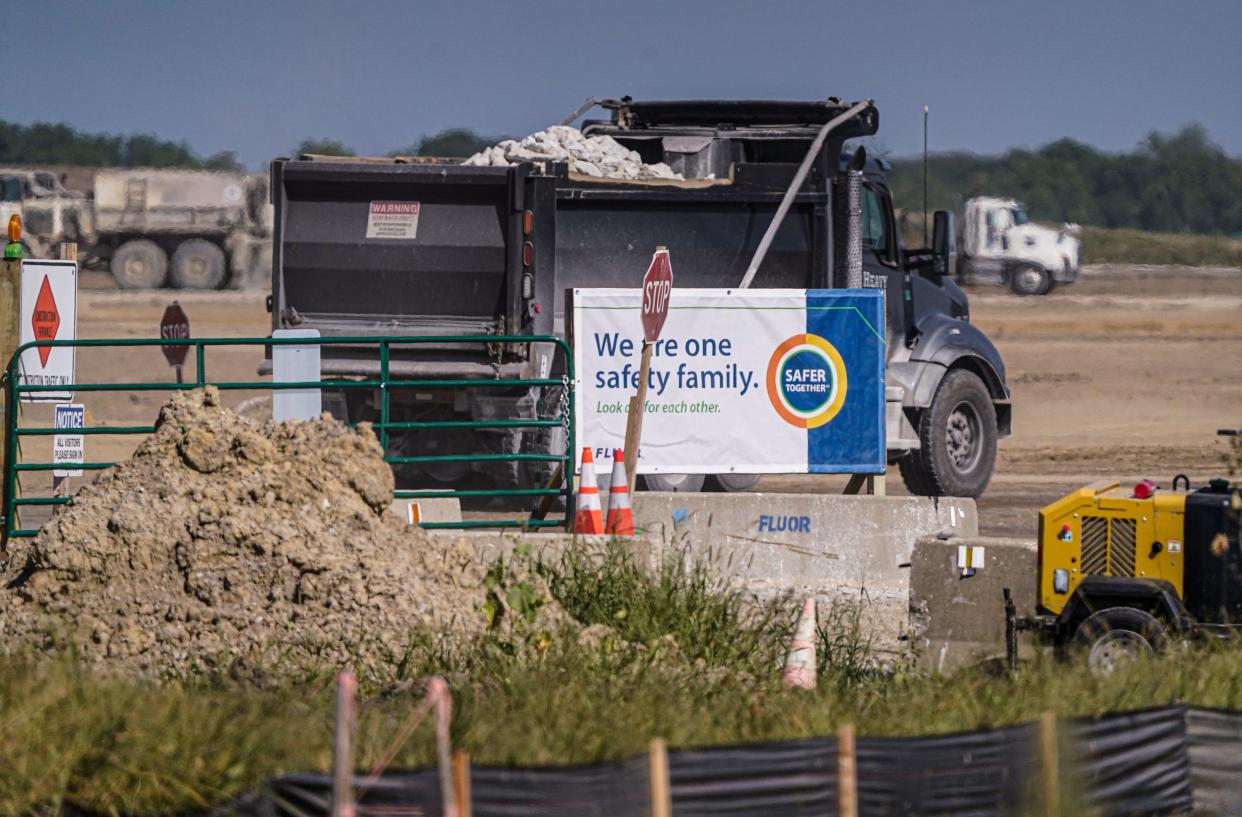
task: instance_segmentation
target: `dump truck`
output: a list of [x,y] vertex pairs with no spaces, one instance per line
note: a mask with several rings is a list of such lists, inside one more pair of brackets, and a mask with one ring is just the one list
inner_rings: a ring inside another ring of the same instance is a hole
[[1020,296],[1046,295],[1056,286],[1075,282],[1079,274],[1079,243],[1076,225],[1066,224],[1054,229],[1031,222],[1023,205],[1012,199],[989,197],[975,197],[966,201],[960,223],[962,252],[958,258],[957,277],[965,284],[990,284],[1006,286]]
[[[564,293],[568,288],[635,286],[657,245],[667,246],[676,260],[677,287],[736,287],[752,271],[753,286],[794,288],[879,287],[887,292],[887,449],[910,489],[918,494],[980,496],[989,482],[999,437],[1010,434],[1011,404],[1001,355],[970,318],[968,299],[952,278],[955,240],[951,213],[937,213],[934,247],[909,249],[900,244],[884,164],[858,151],[845,151],[845,141],[877,133],[880,113],[870,101],[641,101],[625,98],[596,101],[611,115],[582,123],[584,136],[608,135],[653,167],[662,163],[679,178],[620,179],[581,174],[562,161],[518,161],[506,167],[464,165],[459,162],[306,157],[274,160],[270,176],[276,223],[270,306],[273,330],[304,329],[332,335],[565,335]],[[498,389],[393,394],[391,420],[451,422],[511,415],[542,419],[560,401],[559,388],[507,394]],[[498,344],[488,351],[469,352],[447,347],[405,353],[390,365],[405,376],[492,378],[532,371],[537,355],[522,345]],[[395,455],[426,456],[453,450],[564,451],[563,428],[487,432],[447,427],[442,433],[389,435]],[[325,377],[374,377],[379,371],[376,357],[328,342],[321,353]],[[405,480],[448,484],[465,477],[469,465],[431,462],[398,474]],[[705,487],[703,475],[648,475],[641,481],[650,489],[695,491]],[[352,390],[335,404],[348,421],[376,419],[376,405]],[[706,487],[743,491],[756,481],[723,469]],[[375,206],[399,210],[401,230],[384,234],[374,229]],[[525,484],[542,483],[542,463],[532,463]]]
[[185,289],[245,288],[266,283],[270,267],[271,208],[267,196],[267,176],[174,169],[105,169],[97,171],[89,195],[66,191],[53,173],[26,169],[0,169],[0,184],[5,206],[22,215],[26,230],[27,258],[51,257],[61,242],[77,242],[80,259],[87,265],[108,264],[119,288],[148,289],[169,286]]
[[1041,643],[1082,652],[1092,670],[1109,674],[1123,661],[1162,651],[1175,639],[1236,636],[1242,626],[1242,541],[1239,537],[1239,521],[1242,517],[1242,487],[1219,477],[1195,488],[1185,475],[1177,475],[1167,489],[1147,480],[1126,487],[1117,482],[1101,482],[1077,490],[1040,510],[1038,540],[1038,600],[1035,615],[1019,616],[1012,599],[1006,599],[1008,649],[1012,660],[1016,655],[1016,632],[1030,629]]

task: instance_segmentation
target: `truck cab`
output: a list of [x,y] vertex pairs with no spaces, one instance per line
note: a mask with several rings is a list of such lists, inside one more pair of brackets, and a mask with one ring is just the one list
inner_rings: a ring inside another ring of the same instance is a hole
[[1024,206],[1015,200],[991,197],[974,197],[966,202],[961,226],[964,252],[960,260],[958,275],[963,282],[973,284],[994,284],[1007,286],[1018,295],[1046,295],[1057,285],[1075,282],[1079,274],[1079,243],[1076,225],[1067,224],[1056,230],[1031,222]]

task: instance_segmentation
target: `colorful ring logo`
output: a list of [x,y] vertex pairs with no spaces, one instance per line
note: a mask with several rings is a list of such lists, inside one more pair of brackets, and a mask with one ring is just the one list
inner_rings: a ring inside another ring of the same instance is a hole
[[796,335],[781,343],[774,352],[768,365],[766,381],[769,398],[776,411],[785,421],[799,428],[817,428],[831,421],[843,407],[847,390],[846,367],[840,354],[830,343],[820,336],[808,333]]

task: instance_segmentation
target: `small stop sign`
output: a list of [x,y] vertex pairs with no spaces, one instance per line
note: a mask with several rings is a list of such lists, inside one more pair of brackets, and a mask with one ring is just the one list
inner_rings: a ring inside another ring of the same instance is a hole
[[658,248],[644,277],[642,288],[642,320],[645,340],[649,343],[654,343],[658,338],[667,317],[671,292],[672,278],[671,264],[668,249]]
[[[174,301],[166,309],[161,319],[160,326],[160,339],[190,339],[190,331],[188,318],[178,302]],[[169,366],[179,368],[184,365],[189,349],[188,345],[165,345],[161,347]]]

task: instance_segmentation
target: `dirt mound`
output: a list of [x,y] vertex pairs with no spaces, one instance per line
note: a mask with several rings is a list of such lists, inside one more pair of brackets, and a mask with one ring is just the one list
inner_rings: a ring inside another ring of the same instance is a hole
[[127,460],[88,485],[33,540],[14,543],[0,567],[0,628],[3,650],[71,643],[85,660],[165,675],[253,666],[299,669],[345,664],[376,669],[399,660],[416,631],[475,633],[487,627],[485,573],[465,539],[446,547],[388,513],[394,483],[374,434],[368,426],[351,430],[327,417],[315,422],[258,423],[221,408],[215,389],[181,393],[162,408],[156,432]]

